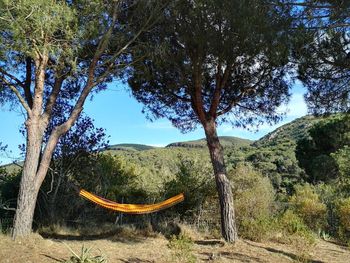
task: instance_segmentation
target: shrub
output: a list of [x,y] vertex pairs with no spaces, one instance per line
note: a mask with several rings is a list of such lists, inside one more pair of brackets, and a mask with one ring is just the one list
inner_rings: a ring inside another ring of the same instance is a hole
[[302,219],[290,209],[287,209],[278,220],[277,225],[281,232],[282,232],[276,240],[283,243],[288,243],[294,247],[297,253],[296,255],[299,262],[308,262],[309,256],[309,252],[311,248],[315,243],[315,236],[310,230],[304,223]]
[[338,211],[340,222],[341,225],[348,231],[350,231],[350,198],[345,198],[347,199],[341,199],[338,205]]
[[274,191],[271,183],[269,179],[253,169],[252,166],[246,163],[239,163],[237,167],[229,172],[229,176],[233,185],[233,190],[237,219],[239,222],[245,219],[256,219],[265,218],[271,215],[271,209],[273,205],[274,197]]
[[196,262],[196,258],[195,257],[192,253],[193,247],[193,241],[186,235],[181,233],[181,234],[177,236],[175,235],[172,236],[169,242],[169,248],[173,250],[174,253],[173,253],[175,261],[180,262],[187,262],[189,263]]
[[270,234],[274,229],[275,226],[274,221],[276,221],[272,218],[260,218],[258,219],[244,219],[240,222],[239,227],[240,233],[239,231],[240,236],[246,239],[252,240],[253,241],[260,242],[266,239],[270,236]]
[[185,197],[185,200],[167,211],[169,212],[175,211],[180,215],[182,219],[187,216],[187,217],[191,217],[197,213],[198,213],[206,199],[211,196],[215,193],[214,186],[214,181],[211,175],[212,174],[212,170],[208,164],[199,159],[193,160],[180,158],[178,164],[178,171],[175,175],[175,178],[164,185],[164,197],[171,197],[179,193],[184,193]]
[[239,163],[234,170],[229,171],[229,176],[233,185],[233,190],[237,220],[240,235],[246,238],[257,241],[264,239],[271,228],[270,226],[272,210],[274,198],[274,191],[269,178],[265,177],[260,173],[252,168],[252,166],[246,163]]
[[287,209],[278,220],[281,230],[290,235],[293,234],[300,233],[309,232],[308,228],[300,217],[291,210]]
[[318,195],[315,191],[315,188],[308,184],[303,185],[297,185],[295,188],[295,194],[289,198],[289,203],[291,207],[305,223],[310,229],[316,230],[323,229],[326,224],[326,217],[327,209],[325,204],[321,202]]
[[339,219],[338,234],[341,240],[348,242],[350,241],[350,197],[348,198],[344,198],[337,201],[336,208],[337,214]]

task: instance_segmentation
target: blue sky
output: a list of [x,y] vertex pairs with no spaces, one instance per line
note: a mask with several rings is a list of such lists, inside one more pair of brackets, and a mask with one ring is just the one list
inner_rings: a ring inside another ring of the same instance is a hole
[[[110,84],[107,90],[94,96],[93,100],[88,100],[85,105],[84,110],[87,114],[95,120],[95,126],[105,128],[107,133],[110,137],[110,144],[127,143],[137,143],[158,146],[164,146],[172,142],[197,139],[205,137],[201,128],[189,133],[183,134],[172,126],[170,122],[165,119],[160,119],[153,122],[148,121],[142,113],[142,105],[137,102],[129,93],[126,86],[124,86],[119,83]],[[258,132],[252,132],[237,128],[232,128],[229,124],[225,124],[219,127],[218,132],[220,136],[234,136],[256,140],[278,127],[299,117],[306,115],[307,111],[303,96],[305,91],[299,82],[293,86],[291,100],[287,108],[284,107],[281,109],[287,109],[287,116],[283,121],[274,126],[262,125]],[[23,113],[21,109],[9,110],[9,106],[0,107],[0,118],[3,125],[0,130],[0,142],[8,145],[8,150],[6,154],[0,153],[0,164],[5,164],[10,162],[19,157],[18,145],[25,142],[24,138],[18,131],[24,121]]]

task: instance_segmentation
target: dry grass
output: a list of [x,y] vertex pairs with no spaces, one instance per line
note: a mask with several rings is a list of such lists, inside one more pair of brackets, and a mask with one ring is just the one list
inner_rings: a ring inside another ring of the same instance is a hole
[[[83,245],[92,249],[90,253],[94,256],[103,254],[108,260],[108,262],[140,263],[161,262],[174,262],[179,260],[174,257],[174,248],[169,245],[169,241],[160,234],[153,233],[149,230],[138,230],[134,228],[116,228],[114,233],[107,237],[97,238],[87,238],[91,240],[81,240],[85,237],[79,233],[70,231],[70,229],[61,229],[60,236],[69,236],[71,240],[55,239],[48,239],[44,238],[38,234],[33,234],[27,238],[14,241],[8,236],[4,235],[0,235],[0,262],[13,263],[17,263],[30,262],[34,263],[51,262],[61,262],[70,258],[71,254],[63,242],[75,251],[80,251]],[[270,262],[274,263],[295,262],[300,260],[299,256],[300,252],[298,246],[271,242],[258,243],[250,241],[240,240],[234,245],[225,244],[222,240],[206,240],[192,228],[187,226],[181,226],[182,234],[187,236],[194,243],[191,243],[191,254],[195,258],[190,257],[191,262]],[[305,259],[311,262],[327,262],[338,263],[349,262],[350,252],[347,248],[339,246],[335,244],[318,240],[314,246],[308,252],[308,258]]]

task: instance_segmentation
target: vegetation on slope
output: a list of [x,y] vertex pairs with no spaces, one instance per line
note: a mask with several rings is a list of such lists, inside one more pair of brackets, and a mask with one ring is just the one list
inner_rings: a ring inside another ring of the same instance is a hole
[[105,150],[110,151],[124,150],[128,151],[140,151],[154,149],[155,147],[147,145],[141,144],[130,144],[126,143],[124,144],[117,144],[108,146]]
[[[250,145],[253,141],[246,139],[230,136],[219,136],[220,142],[223,147],[239,147],[246,146]],[[175,147],[196,148],[203,148],[207,147],[207,143],[205,138],[202,138],[202,139],[190,141],[179,142],[175,142],[167,145],[166,147]]]

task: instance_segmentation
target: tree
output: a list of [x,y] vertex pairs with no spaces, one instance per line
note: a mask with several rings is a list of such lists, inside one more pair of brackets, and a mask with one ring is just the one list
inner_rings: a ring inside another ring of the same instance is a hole
[[339,171],[337,163],[338,160],[342,161],[343,154],[342,149],[350,144],[350,125],[349,116],[337,114],[320,121],[313,126],[310,130],[310,138],[306,138],[298,141],[296,149],[296,156],[301,167],[304,168],[307,175],[306,180],[307,181],[314,184],[321,182],[329,182],[340,177]]
[[295,55],[298,62],[298,77],[308,89],[308,93],[305,96],[310,111],[316,114],[324,114],[338,112],[346,112],[350,110],[350,91],[349,87],[350,75],[350,36],[349,32],[350,26],[350,2],[338,0],[308,0],[304,1],[294,1],[296,5],[299,4],[298,11],[295,17],[299,22],[300,38],[296,42],[295,51]]
[[[57,212],[66,213],[68,211],[59,211],[57,201],[64,196],[67,196],[67,192],[76,192],[72,187],[72,181],[77,180],[76,176],[82,169],[82,167],[90,168],[96,165],[97,151],[104,149],[107,145],[106,135],[104,129],[100,128],[95,128],[93,121],[91,118],[82,113],[72,128],[60,138],[53,154],[48,173],[49,175],[43,183],[40,200],[44,203],[43,208],[45,208],[44,218],[48,219],[51,224],[58,220]],[[53,128],[61,123],[65,122],[68,117],[67,115],[70,111],[63,112],[60,110],[53,113],[53,118],[48,127],[44,141],[47,141],[49,133],[50,135]]]
[[[107,1],[101,0],[87,1],[83,0],[75,1],[59,1],[33,0],[11,1],[0,0],[0,79],[1,101],[10,100],[15,96],[24,109],[27,115],[25,123],[26,133],[26,151],[14,224],[13,237],[24,236],[28,235],[31,231],[34,209],[39,189],[45,177],[58,141],[73,125],[82,111],[85,100],[93,92],[105,89],[107,83],[122,75],[130,60],[126,52],[135,45],[135,41],[143,31],[151,25],[159,6],[154,1]],[[75,101],[74,105],[66,121],[54,127],[47,141],[44,144],[44,135],[52,117],[52,113],[58,99],[68,95],[68,99]],[[134,30],[130,30],[131,23]]]
[[290,8],[279,5],[271,5],[264,1],[212,1],[206,0],[194,1],[181,0],[173,2],[163,13],[158,24],[153,31],[143,35],[142,40],[153,45],[153,52],[149,50],[139,50],[140,54],[148,53],[141,62],[134,64],[129,76],[129,81],[133,94],[138,101],[144,103],[150,117],[166,117],[178,128],[185,132],[193,129],[200,124],[204,129],[212,163],[220,202],[222,234],[227,241],[232,242],[237,241],[237,235],[231,186],[227,176],[223,150],[217,134],[217,126],[224,122],[229,122],[235,126],[246,127],[266,121],[270,123],[278,121],[281,115],[277,108],[289,99],[289,84],[285,77],[288,61],[289,50],[287,29],[290,24],[288,12]]

